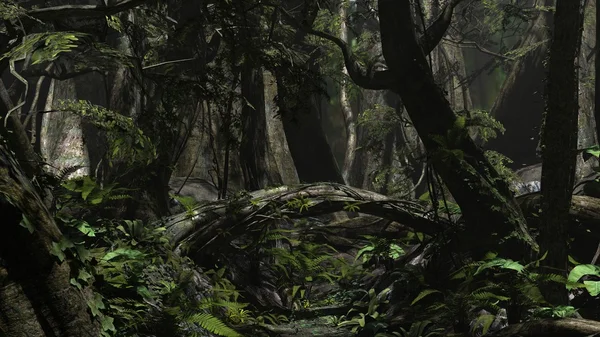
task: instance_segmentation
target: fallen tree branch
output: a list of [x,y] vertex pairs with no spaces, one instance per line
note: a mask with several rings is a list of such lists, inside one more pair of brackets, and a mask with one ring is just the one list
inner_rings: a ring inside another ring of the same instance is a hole
[[596,336],[600,335],[600,322],[582,319],[559,319],[557,320],[549,319],[537,320],[511,325],[490,335],[496,337],[508,337],[512,336],[527,337],[573,337]]
[[346,211],[351,207],[358,212],[372,215],[397,222],[404,226],[429,235],[434,235],[447,228],[450,224],[443,221],[436,221],[428,216],[428,209],[414,202],[397,200],[373,192],[334,183],[315,184],[277,187],[273,189],[256,191],[241,198],[208,203],[197,207],[187,212],[162,220],[161,224],[167,227],[172,242],[180,248],[185,243],[191,251],[202,250],[215,243],[217,238],[226,234],[229,241],[264,223],[280,219],[284,216],[292,219],[333,213],[340,211]]

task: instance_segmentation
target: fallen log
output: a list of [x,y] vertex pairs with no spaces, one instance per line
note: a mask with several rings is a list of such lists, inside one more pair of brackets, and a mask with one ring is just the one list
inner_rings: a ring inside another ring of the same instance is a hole
[[600,322],[583,319],[578,319],[567,318],[563,319],[553,319],[535,320],[517,324],[510,325],[490,335],[496,337],[543,337],[575,337],[596,336],[600,335]]

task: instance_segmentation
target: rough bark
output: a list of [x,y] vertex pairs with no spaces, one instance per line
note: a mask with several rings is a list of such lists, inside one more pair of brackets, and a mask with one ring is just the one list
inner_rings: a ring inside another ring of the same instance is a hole
[[[91,336],[95,337],[99,335],[99,327],[89,312],[84,293],[70,284],[71,270],[67,261],[59,262],[58,258],[51,254],[53,244],[61,240],[62,235],[42,201],[9,153],[3,146],[0,150],[0,210],[4,218],[3,234],[0,238],[0,257],[6,264],[8,282],[18,283],[3,289],[0,293],[2,299],[6,300],[12,290],[16,292],[14,299],[21,299],[21,305],[24,309],[28,307],[20,291],[19,285],[34,311],[43,333],[36,336],[57,336],[62,337]],[[5,315],[2,320],[8,331],[25,332],[20,326],[27,317],[31,310],[26,310],[20,315]],[[31,232],[19,223],[25,218],[35,227]],[[35,323],[33,323],[31,332],[36,332]]]
[[4,268],[0,268],[0,336],[21,337],[43,336],[45,335],[42,327],[36,316],[36,312],[20,284],[9,278],[8,270]]
[[[578,61],[579,88],[578,147],[580,149],[590,147],[598,143],[594,113],[595,87],[594,83],[595,73],[595,59],[591,56],[595,46],[596,31],[595,24],[595,11],[596,1],[584,1],[585,6],[584,10],[584,18],[581,48]],[[581,154],[577,157],[576,180],[581,179],[594,172],[594,167],[598,167],[598,161],[596,157],[588,158]]]
[[[468,229],[465,234],[473,239],[470,243],[471,252],[477,255],[499,246],[494,233],[503,237],[516,233],[516,237],[537,249],[537,245],[529,234],[524,218],[513,197],[507,183],[501,179],[496,170],[485,157],[483,152],[470,137],[467,130],[454,113],[440,88],[435,83],[425,56],[432,50],[422,48],[415,35],[410,1],[378,0],[378,6],[383,53],[389,70],[367,72],[357,61],[346,44],[337,37],[295,24],[311,34],[325,38],[337,44],[342,50],[346,66],[350,76],[359,86],[368,89],[390,89],[400,95],[408,113],[431,158],[432,163],[456,201],[461,206]],[[452,16],[442,15],[435,22],[443,20]]]
[[[584,196],[573,196],[569,212],[568,225],[568,236],[569,240],[568,252],[575,260],[584,263],[588,263],[593,260],[600,239],[600,235],[598,231],[600,227],[600,199]],[[530,193],[518,197],[517,200],[531,228],[539,228],[542,226],[540,222],[541,216],[539,212],[542,198],[540,193]]]
[[[277,82],[277,103],[288,145],[299,179],[301,183],[324,182],[331,182],[344,183],[344,179],[336,161],[321,124],[320,109],[323,97],[319,67],[316,61],[318,50],[304,41],[306,34],[305,29],[298,29],[293,40],[305,54],[310,51],[311,55],[303,64],[291,64],[287,63],[277,67],[274,72]],[[305,27],[311,27],[315,20],[318,8],[315,3],[296,1],[285,2],[286,9],[282,9],[282,13],[291,21]],[[300,10],[297,18],[288,13],[287,9],[295,11]]]
[[321,182],[330,182],[345,183],[322,128],[317,107],[320,103],[321,98],[316,85],[306,78],[301,78],[292,75],[288,69],[280,69],[275,72],[278,90],[277,101],[288,145],[300,182],[304,183]]
[[[580,1],[558,0],[554,17],[555,25],[550,50],[547,85],[547,108],[542,133],[542,156],[544,164],[542,168],[542,221],[540,233],[540,242],[543,253],[547,252],[547,256],[543,263],[548,273],[566,274],[567,268],[567,227],[576,167],[579,104],[578,103],[578,78],[576,70],[582,31],[582,6]],[[545,289],[544,295],[549,302],[555,305],[565,305],[569,302],[565,288],[554,284]]]
[[511,325],[490,335],[496,337],[512,337],[510,336],[531,337],[581,337],[600,334],[600,323],[595,321],[580,319],[560,319],[558,320],[546,319],[544,320],[535,320],[523,323]]
[[272,168],[268,159],[270,148],[267,136],[265,108],[265,102],[263,72],[262,68],[257,68],[247,61],[242,72],[241,77],[242,95],[247,102],[242,107],[242,131],[240,150],[240,162],[244,177],[245,189],[249,191],[257,190],[273,184],[280,185],[282,182],[281,177],[275,168]]
[[[401,225],[429,235],[434,235],[450,226],[443,220],[435,221],[429,217],[427,209],[417,203],[392,199],[377,193],[333,183],[327,184],[314,184],[295,186],[283,186],[266,190],[261,190],[250,193],[249,198],[236,201],[236,212],[232,213],[227,205],[232,201],[227,200],[200,205],[187,213],[178,214],[164,221],[168,233],[174,246],[180,249],[185,245],[192,253],[209,247],[218,250],[222,242],[219,238],[229,240],[249,232],[248,229],[276,219],[277,214],[284,214],[291,218],[301,218],[343,211],[348,203],[352,203],[363,213],[398,222]],[[301,198],[310,198],[310,207],[300,210],[290,202]],[[228,228],[227,236],[223,236],[224,228]]]
[[594,113],[596,129],[596,140],[600,142],[600,54],[598,51],[600,47],[600,6],[597,0],[594,5],[595,7],[595,70],[595,84]]
[[[522,48],[529,46],[534,48],[513,63],[510,71],[491,110],[491,114],[505,126],[506,132],[488,143],[488,148],[495,150],[509,157],[513,162],[510,167],[515,169],[534,164],[540,161],[536,153],[538,147],[540,126],[544,107],[543,92],[544,88],[543,83],[545,72],[543,62],[547,52],[548,26],[552,25],[552,14],[543,10],[537,17],[517,47]],[[554,0],[543,0],[542,6],[554,6]]]
[[265,72],[263,76],[265,85],[265,103],[266,123],[268,136],[269,146],[272,152],[269,154],[271,161],[275,163],[277,170],[281,176],[283,185],[290,185],[299,183],[297,174],[284,133],[281,117],[277,113],[277,108],[275,104],[276,92],[277,88],[276,81],[271,72]]
[[[493,230],[504,236],[516,230],[520,237],[533,244],[526,227],[525,221],[506,184],[485,157],[482,150],[473,141],[464,127],[457,127],[457,118],[439,87],[435,83],[422,50],[415,37],[409,1],[379,0],[379,12],[384,56],[391,71],[398,80],[392,88],[400,95],[410,117],[424,144],[430,155],[433,164],[462,210],[472,235],[478,237],[479,243],[489,246],[478,245],[481,250],[497,245],[491,234]],[[448,154],[454,149],[460,150],[461,155]],[[488,225],[481,226],[482,221]]]
[[[357,112],[353,111],[353,107],[347,93],[348,87],[346,83],[348,75],[346,68],[342,65],[342,73],[343,79],[339,91],[341,108],[344,118],[346,130],[346,149],[342,171],[343,178],[348,185],[356,187],[362,187],[363,183],[364,175],[361,165],[362,162],[360,154],[363,150],[359,148],[359,139],[362,132],[362,128],[358,123],[358,116]],[[348,4],[344,2],[340,4],[339,13],[341,22],[340,27],[340,32],[339,36],[342,41],[348,44],[348,35],[349,33],[346,21],[348,20]]]

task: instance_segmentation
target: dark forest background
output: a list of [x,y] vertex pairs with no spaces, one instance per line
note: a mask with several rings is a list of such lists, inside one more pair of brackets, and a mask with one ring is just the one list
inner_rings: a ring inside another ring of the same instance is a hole
[[600,333],[600,267],[600,233],[599,128],[597,28],[600,7],[590,0],[85,0],[0,0],[0,336],[20,337],[143,336],[411,336],[588,336]]

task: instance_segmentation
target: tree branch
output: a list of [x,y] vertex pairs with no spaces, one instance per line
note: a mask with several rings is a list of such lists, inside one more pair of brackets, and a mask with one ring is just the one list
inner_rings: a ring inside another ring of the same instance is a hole
[[346,43],[339,38],[330,34],[307,27],[301,24],[286,11],[281,8],[279,8],[284,17],[293,25],[297,28],[302,30],[308,34],[320,37],[329,40],[338,46],[342,52],[344,58],[344,62],[349,75],[356,85],[360,86],[361,88],[375,90],[382,90],[391,88],[395,80],[391,72],[387,70],[383,71],[378,71],[372,72],[366,69],[358,62]]
[[448,4],[444,8],[442,12],[438,18],[427,28],[423,35],[419,40],[419,43],[421,46],[425,55],[429,54],[439,43],[445,34],[451,22],[454,8],[464,0],[449,0]]
[[483,53],[498,58],[509,61],[516,61],[515,58],[510,57],[497,53],[496,53],[485,48],[480,46],[477,42],[471,41],[457,41],[445,38],[443,38],[443,41],[454,45],[459,47],[468,48],[474,48]]
[[113,15],[136,7],[150,1],[144,0],[124,0],[112,6],[90,5],[66,5],[35,9],[27,11],[26,15],[42,20],[60,19],[68,17],[72,18],[75,17],[79,18],[88,17],[103,17],[109,15]]

